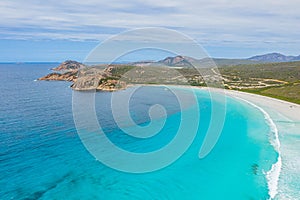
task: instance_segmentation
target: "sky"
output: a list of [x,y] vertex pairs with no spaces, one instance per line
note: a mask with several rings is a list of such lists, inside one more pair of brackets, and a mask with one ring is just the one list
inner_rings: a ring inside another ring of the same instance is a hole
[[300,11],[300,0],[264,0],[256,1],[234,0],[130,0],[86,0],[82,1],[74,0],[65,0],[61,1],[53,0],[0,0],[0,62],[45,61],[60,61],[71,59],[80,61],[84,60],[91,50],[100,43],[113,36],[132,29],[147,27],[157,27],[175,30],[192,38],[206,50],[209,56],[213,57],[236,58],[246,58],[254,55],[273,52],[277,52],[289,55],[300,55]]

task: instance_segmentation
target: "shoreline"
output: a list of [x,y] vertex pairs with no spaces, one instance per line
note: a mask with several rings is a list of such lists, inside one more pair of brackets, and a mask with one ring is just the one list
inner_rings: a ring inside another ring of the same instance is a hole
[[263,108],[266,112],[272,116],[272,114],[267,111],[271,110],[275,111],[280,114],[293,121],[295,121],[300,122],[300,109],[300,105],[295,103],[282,100],[266,96],[250,93],[235,90],[231,90],[218,88],[204,87],[185,85],[171,85],[139,84],[131,84],[133,85],[128,85],[128,89],[129,87],[142,86],[164,86],[187,88],[205,90],[213,92],[216,92],[220,94],[223,94],[230,97],[238,99],[239,98],[244,99],[258,106]]
[[270,139],[270,141],[273,147],[278,154],[277,160],[276,162],[272,164],[272,166],[270,170],[264,173],[266,177],[268,185],[270,200],[275,198],[278,193],[278,187],[282,166],[282,159],[280,147],[281,145],[279,138],[279,134],[278,129],[272,118],[264,109],[249,101],[239,97],[235,97],[235,98],[245,102],[255,108],[262,112],[271,130],[275,137],[273,143]]
[[300,123],[300,115],[297,113],[300,113],[300,105],[298,104],[282,100],[269,97],[255,94],[238,91],[230,90],[225,90],[225,94],[232,97],[236,97],[244,99],[261,107],[268,113],[272,116],[272,113],[269,113],[270,110],[276,111],[278,113],[293,121],[299,121]]
[[244,92],[214,88],[208,88],[205,90],[214,92],[221,93],[232,98],[245,102],[251,106],[261,111],[265,117],[265,119],[269,125],[274,136],[275,137],[273,143],[270,141],[278,155],[276,162],[272,164],[271,169],[264,174],[267,180],[269,199],[274,199],[278,195],[279,191],[279,181],[281,174],[283,163],[282,155],[280,145],[281,147],[281,142],[280,142],[278,129],[275,122],[273,121],[275,113],[269,111],[275,111],[290,120],[294,121],[300,121],[300,116],[295,114],[300,111],[300,105],[299,105],[281,100],[254,94]]
[[[202,87],[192,86],[188,86],[164,85],[166,86],[175,87],[188,88],[200,90],[205,90],[209,92],[213,92],[227,96],[225,97],[230,97],[240,101],[243,101],[262,112],[265,117],[265,119],[269,125],[274,136],[274,142],[270,141],[278,155],[276,162],[272,164],[271,169],[265,173],[266,179],[267,179],[269,199],[274,199],[278,195],[279,189],[279,181],[281,173],[283,162],[280,146],[281,146],[278,129],[275,122],[273,121],[277,114],[274,111],[286,118],[294,122],[300,122],[300,115],[295,114],[300,112],[300,105],[293,103],[273,98],[255,94],[238,91],[215,88]],[[134,85],[137,86],[150,86],[152,85],[143,84],[141,85]],[[157,86],[165,86],[163,85],[154,85]]]
[[294,114],[296,113],[300,113],[300,104],[295,103],[283,100],[270,97],[257,94],[234,90],[225,89],[219,88],[206,87],[186,85],[179,85],[147,84],[129,84],[125,87],[127,88],[117,89],[103,90],[95,89],[83,90],[79,90],[72,88],[72,90],[79,91],[91,91],[96,90],[94,91],[111,92],[116,92],[121,90],[125,90],[131,87],[139,87],[144,86],[159,87],[163,86],[168,87],[175,87],[195,89],[204,90],[214,92],[238,99],[239,98],[244,99],[258,106],[263,108],[266,112],[272,116],[272,113],[269,113],[270,110],[276,111],[276,112],[293,121],[300,122],[300,114]]
[[256,94],[243,92],[239,91],[222,89],[214,88],[197,88],[201,89],[205,89],[210,92],[216,92],[241,101],[245,101],[247,103],[260,110],[264,115],[266,120],[269,124],[271,130],[275,137],[273,146],[275,150],[278,154],[277,161],[273,163],[271,169],[265,173],[268,185],[269,199],[273,199],[277,197],[281,193],[280,188],[280,179],[282,172],[284,164],[284,160],[287,156],[283,153],[282,155],[281,146],[280,135],[279,131],[275,122],[279,119],[283,119],[295,123],[300,123],[300,115],[298,114],[300,111],[300,105],[295,103],[289,102],[282,100]]

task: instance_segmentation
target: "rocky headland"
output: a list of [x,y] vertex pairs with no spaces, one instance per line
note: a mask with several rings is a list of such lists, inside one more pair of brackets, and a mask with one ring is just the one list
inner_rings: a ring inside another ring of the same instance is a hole
[[43,81],[68,81],[74,83],[70,87],[75,90],[81,91],[94,90],[109,91],[113,91],[127,88],[127,84],[123,81],[119,81],[119,77],[115,76],[112,72],[114,70],[114,66],[107,66],[106,68],[100,67],[94,66],[96,67],[89,67],[81,63],[74,61],[66,61],[62,63],[57,67],[50,69],[55,71],[45,76],[38,79],[38,80]]

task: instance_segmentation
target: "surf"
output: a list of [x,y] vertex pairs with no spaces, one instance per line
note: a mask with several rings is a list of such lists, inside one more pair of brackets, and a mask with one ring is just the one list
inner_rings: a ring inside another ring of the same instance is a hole
[[278,154],[277,160],[272,166],[270,170],[264,173],[266,176],[268,183],[269,194],[270,198],[268,199],[274,199],[276,196],[278,192],[278,186],[282,165],[282,160],[280,148],[280,143],[278,129],[276,125],[270,116],[264,109],[253,103],[249,101],[239,97],[233,97],[240,100],[241,100],[245,102],[262,112],[266,121],[269,126],[271,131],[273,134],[274,138],[269,140],[271,141],[270,142]]

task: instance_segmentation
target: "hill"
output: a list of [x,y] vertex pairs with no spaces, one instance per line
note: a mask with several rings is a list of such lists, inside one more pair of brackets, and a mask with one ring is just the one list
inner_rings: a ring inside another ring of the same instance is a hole
[[131,63],[128,65],[139,66],[159,66],[180,67],[193,67],[193,66],[201,68],[208,68],[218,66],[218,67],[242,65],[247,64],[255,64],[260,63],[262,62],[245,59],[236,59],[216,58],[208,58],[196,59],[191,57],[178,55],[173,57],[168,57],[162,60],[156,61],[142,61]]
[[298,56],[288,56],[278,53],[268,53],[270,54],[259,55],[248,58],[248,60],[263,62],[287,62],[296,61],[300,61],[300,55]]

